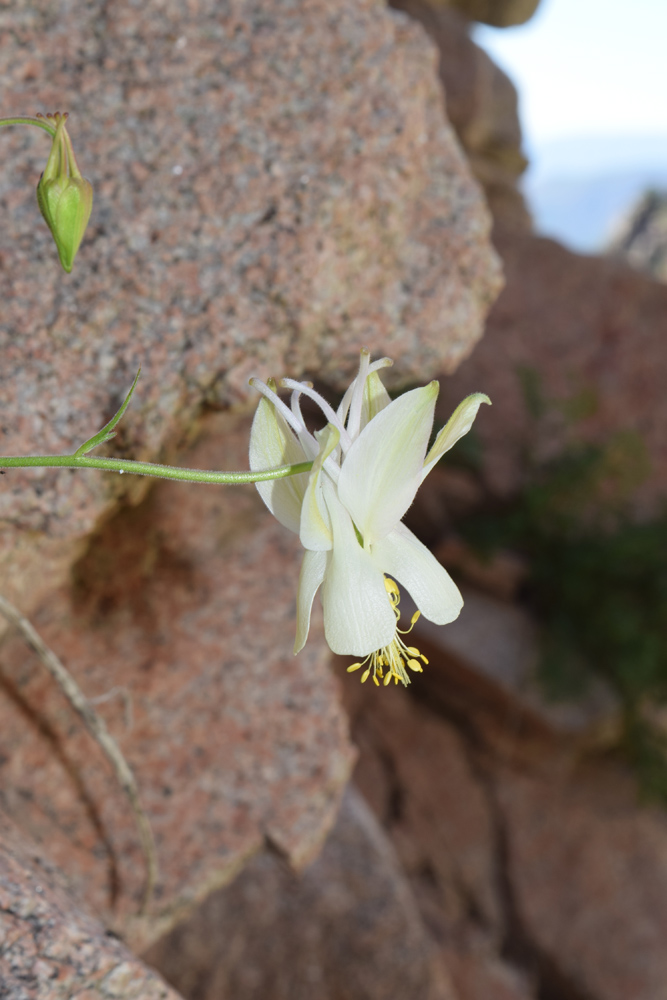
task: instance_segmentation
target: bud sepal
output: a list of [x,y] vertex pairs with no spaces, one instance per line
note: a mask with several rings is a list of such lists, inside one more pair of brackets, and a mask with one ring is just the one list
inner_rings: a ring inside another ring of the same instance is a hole
[[53,236],[61,264],[67,273],[71,272],[76,254],[86,229],[92,209],[93,195],[92,185],[80,173],[66,127],[67,113],[46,116],[57,126],[47,164],[37,186],[37,200],[39,208]]

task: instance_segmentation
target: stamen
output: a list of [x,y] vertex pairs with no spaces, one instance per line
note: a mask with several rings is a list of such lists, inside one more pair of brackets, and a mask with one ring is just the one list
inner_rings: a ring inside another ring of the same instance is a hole
[[[407,668],[413,672],[423,672],[422,664],[428,664],[428,660],[415,646],[407,646],[399,636],[410,633],[420,614],[419,610],[412,616],[409,628],[404,630],[397,628],[396,635],[390,644],[370,654],[362,661],[353,664],[347,668],[347,672],[353,672],[366,666],[360,682],[364,683],[372,673],[374,684],[388,686],[392,679],[397,685],[399,681],[406,686],[411,682]],[[385,575],[385,587],[398,623],[400,616],[399,606],[400,602],[400,591],[395,581]]]

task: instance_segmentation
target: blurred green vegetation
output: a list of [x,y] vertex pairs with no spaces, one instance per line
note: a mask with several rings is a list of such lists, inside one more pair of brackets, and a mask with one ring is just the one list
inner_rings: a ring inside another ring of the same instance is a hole
[[[482,557],[507,548],[522,554],[528,564],[528,575],[521,595],[542,626],[542,656],[539,673],[546,696],[555,699],[582,697],[594,675],[604,678],[618,696],[625,723],[621,746],[637,770],[643,794],[667,804],[667,722],[660,724],[660,706],[667,704],[667,509],[647,523],[632,518],[631,499],[634,491],[650,468],[642,441],[630,431],[615,434],[602,445],[583,443],[575,431],[582,420],[596,411],[595,394],[587,390],[570,399],[556,402],[544,398],[539,378],[531,369],[518,371],[526,407],[535,426],[535,439],[524,451],[522,489],[509,501],[488,504],[456,523],[460,533]],[[562,452],[545,459],[537,457],[545,437],[540,432],[555,419],[572,432]],[[455,461],[480,472],[480,443],[470,434],[453,455]]]

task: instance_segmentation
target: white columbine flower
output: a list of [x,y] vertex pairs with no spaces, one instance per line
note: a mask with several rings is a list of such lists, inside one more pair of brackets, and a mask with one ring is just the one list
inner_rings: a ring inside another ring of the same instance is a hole
[[[277,396],[275,382],[250,381],[263,394],[253,422],[250,441],[250,466],[254,471],[312,460],[311,472],[255,484],[267,507],[282,524],[299,535],[305,551],[298,584],[295,653],[300,652],[308,636],[312,603],[321,585],[326,640],[333,652],[364,658],[349,670],[365,667],[362,682],[372,673],[374,681],[410,683],[407,668],[418,672],[426,658],[400,638],[398,581],[407,588],[419,609],[412,619],[411,628],[420,612],[436,624],[446,624],[457,618],[463,603],[458,588],[428,549],[400,522],[424,479],[440,458],[470,428],[481,403],[491,401],[481,392],[469,396],[460,404],[427,453],[439,387],[437,382],[406,392],[391,402],[377,371],[393,363],[388,357],[371,364],[368,350],[363,349],[358,375],[348,388],[336,412],[308,383],[283,378],[279,386],[293,390],[290,407]],[[302,416],[299,397],[305,395],[316,401],[328,423],[321,431],[309,432]]]

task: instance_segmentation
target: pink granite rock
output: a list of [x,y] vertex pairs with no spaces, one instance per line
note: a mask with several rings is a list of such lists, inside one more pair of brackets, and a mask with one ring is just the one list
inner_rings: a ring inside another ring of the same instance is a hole
[[75,906],[63,887],[61,877],[30,843],[0,813],[0,995],[13,1000],[164,1000],[180,1000],[179,996],[156,973],[145,966],[116,938],[106,933],[103,927]]
[[[48,153],[47,137],[34,131],[3,132],[3,223],[0,235],[0,360],[1,454],[71,451],[113,414],[140,363],[144,367],[141,387],[115,448],[118,454],[152,458],[172,448],[203,404],[236,405],[248,399],[248,375],[315,374],[338,387],[351,375],[360,344],[396,357],[395,382],[422,381],[455,368],[479,337],[487,309],[499,287],[499,267],[488,240],[488,214],[443,113],[433,49],[420,28],[375,0],[329,4],[322,0],[275,4],[265,0],[221,5],[214,0],[171,0],[158,8],[129,6],[124,0],[67,3],[22,0],[0,11],[0,62],[6,112],[67,111],[82,170],[96,186],[91,225],[71,276],[64,276],[35,205],[33,188]],[[0,507],[3,586],[28,611],[65,571],[79,541],[115,501],[121,485],[99,477],[50,471],[12,474],[1,482]],[[26,532],[40,552],[37,566],[25,550]]]
[[[503,889],[503,878],[496,810],[490,792],[488,762],[473,729],[464,722],[460,727],[433,711],[440,704],[411,698],[407,692],[393,687],[380,690],[361,686],[352,674],[345,683],[346,702],[353,720],[353,735],[360,752],[354,778],[395,847],[426,926],[438,950],[440,964],[458,1000],[531,1000],[536,994],[529,975],[502,956],[510,931]],[[437,652],[419,682],[441,668]],[[468,698],[470,714],[475,716],[480,708],[473,695]]]
[[364,688],[351,675],[344,688],[360,756],[354,778],[393,842],[459,1000],[524,1000],[545,996],[591,997],[597,1000],[648,1000],[662,996],[667,970],[664,944],[667,928],[667,821],[664,810],[639,803],[636,782],[627,765],[590,747],[574,754],[567,740],[530,721],[517,700],[490,697],[488,688],[453,672],[443,675],[443,653],[428,647],[430,662],[414,691],[418,700],[401,690]]
[[548,977],[556,971],[562,995],[594,997],[598,1000],[652,1000],[663,995],[667,978],[667,823],[663,809],[638,808],[634,782],[617,767],[588,765],[575,774],[542,769],[540,773],[500,773],[497,792],[507,836],[509,878],[514,892],[518,916]]
[[380,691],[371,686],[361,689],[357,678],[348,679],[348,704],[352,709],[354,738],[361,752],[355,774],[355,781],[387,828],[404,867],[413,882],[419,897],[434,911],[437,905],[440,915],[437,921],[432,916],[431,925],[440,924],[441,945],[465,918],[472,905],[486,925],[499,931],[500,909],[494,885],[493,833],[484,793],[466,755],[466,745],[453,728],[413,703],[404,691],[393,687]]
[[[439,402],[441,420],[468,391],[484,390],[493,400],[493,414],[482,413],[474,426],[484,448],[484,476],[492,491],[505,495],[520,487],[524,473],[523,455],[528,444],[542,457],[552,456],[574,441],[608,442],[614,436],[625,445],[627,472],[637,477],[632,495],[638,512],[653,512],[667,495],[667,405],[664,389],[667,379],[667,288],[613,260],[575,255],[547,238],[499,232],[496,238],[507,272],[507,285],[489,319],[487,334],[477,350],[453,377],[444,381]],[[547,419],[537,426],[523,399],[520,371],[527,368],[537,375],[544,398],[553,403]]]
[[445,950],[447,965],[460,1000],[535,1000],[535,989],[530,974],[516,968],[501,959],[487,947],[455,948],[451,947]]
[[407,879],[385,834],[360,795],[352,789],[346,794],[340,816],[319,858],[300,876],[296,876],[268,852],[256,857],[232,885],[210,896],[192,917],[151,948],[144,957],[187,997],[203,1000],[254,1000],[260,996],[272,1000],[413,1000],[459,1000],[435,963],[435,950],[423,926]]
[[[439,53],[439,74],[444,90],[447,115],[465,152],[473,174],[482,186],[495,223],[525,231],[531,228],[530,216],[518,183],[528,163],[523,151],[517,92],[511,80],[470,37],[471,24],[468,18],[486,20],[483,9],[486,5],[475,0],[462,0],[451,5],[433,0],[392,0],[392,5],[405,11],[422,24],[437,46]],[[497,18],[502,16],[508,5],[494,1],[491,6]],[[534,0],[530,0],[524,7],[535,6]]]

